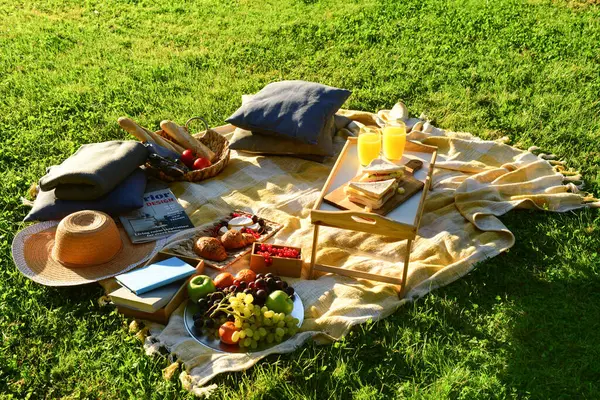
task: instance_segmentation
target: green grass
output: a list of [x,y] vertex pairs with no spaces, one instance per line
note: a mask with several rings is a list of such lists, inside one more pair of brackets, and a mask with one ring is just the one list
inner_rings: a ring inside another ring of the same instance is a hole
[[[588,1],[460,1],[408,0],[395,2],[334,0],[174,1],[48,1],[22,5],[0,0],[0,368],[1,398],[165,398],[190,397],[177,380],[163,381],[161,373],[167,360],[146,357],[139,342],[127,332],[125,320],[109,308],[100,308],[95,301],[102,293],[98,286],[63,289],[43,287],[23,278],[12,264],[9,246],[27,210],[19,200],[50,164],[60,162],[83,143],[126,137],[115,122],[120,115],[130,115],[144,125],[154,127],[164,118],[182,122],[191,115],[204,115],[212,125],[220,124],[240,103],[240,95],[257,91],[266,83],[281,79],[307,79],[353,90],[346,108],[375,111],[403,99],[412,113],[426,112],[438,126],[494,138],[506,135],[524,148],[534,144],[555,152],[584,173],[590,190],[600,195],[600,8]],[[469,276],[402,309],[384,321],[360,326],[335,345],[321,347],[309,344],[291,354],[267,358],[245,373],[219,375],[216,398],[513,398],[600,398],[600,219],[595,209],[561,215],[517,210],[502,218],[518,240],[509,252],[479,265]]]

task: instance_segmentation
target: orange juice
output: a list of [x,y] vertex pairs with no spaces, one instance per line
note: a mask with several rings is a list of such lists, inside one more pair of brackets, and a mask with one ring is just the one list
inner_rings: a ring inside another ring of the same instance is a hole
[[381,137],[380,133],[376,130],[361,130],[361,131],[358,137],[358,155],[360,164],[364,166],[368,165],[371,161],[379,157],[381,149]]
[[401,159],[403,154],[406,142],[406,128],[404,124],[386,125],[383,129],[383,146],[384,154],[387,159],[393,160],[397,160]]

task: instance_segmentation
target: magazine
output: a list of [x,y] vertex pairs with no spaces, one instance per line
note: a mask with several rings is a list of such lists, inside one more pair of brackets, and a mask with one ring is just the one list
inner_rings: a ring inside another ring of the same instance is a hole
[[144,193],[144,207],[126,214],[119,217],[123,226],[131,239],[132,243],[140,243],[152,241],[169,236],[183,230],[195,227],[169,188]]

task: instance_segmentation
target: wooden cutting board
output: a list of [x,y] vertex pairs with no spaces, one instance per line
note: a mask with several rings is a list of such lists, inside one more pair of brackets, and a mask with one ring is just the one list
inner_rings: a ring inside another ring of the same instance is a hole
[[[414,173],[423,167],[423,162],[419,160],[410,160],[405,166],[405,173],[403,178],[399,179],[399,187],[406,189],[403,194],[397,193],[392,197],[379,209],[371,210],[373,214],[386,215],[415,194],[422,190],[424,186],[423,182],[414,178]],[[347,185],[342,185],[324,197],[324,201],[336,207],[347,210],[365,211],[365,206],[349,201],[343,189]],[[359,181],[360,175],[350,180],[354,182]]]

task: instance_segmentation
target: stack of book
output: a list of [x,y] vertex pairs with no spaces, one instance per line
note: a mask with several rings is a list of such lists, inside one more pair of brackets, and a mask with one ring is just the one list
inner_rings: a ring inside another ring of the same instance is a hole
[[196,272],[195,268],[177,257],[171,257],[159,261],[157,258],[146,266],[115,277],[120,287],[110,292],[109,295],[112,301],[117,307],[118,311],[124,315],[136,318],[150,320],[161,323],[166,324],[170,315],[186,297],[186,289],[188,278]]

